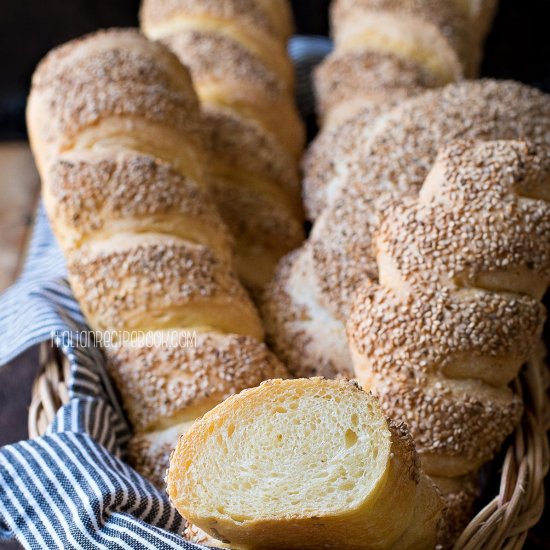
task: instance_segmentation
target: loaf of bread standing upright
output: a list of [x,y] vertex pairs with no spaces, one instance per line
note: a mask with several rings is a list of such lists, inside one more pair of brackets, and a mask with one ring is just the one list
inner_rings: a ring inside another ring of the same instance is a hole
[[193,0],[144,0],[141,12],[141,26],[146,35],[167,45],[190,70],[204,113],[205,133],[211,153],[207,168],[217,206],[236,241],[236,268],[242,280],[256,297],[271,278],[279,258],[299,245],[304,238],[298,163],[304,144],[304,129],[294,103],[293,90],[293,67],[286,51],[286,43],[292,31],[292,17],[288,0],[231,0],[215,1]]
[[[43,200],[54,232],[66,258],[69,282],[92,329],[115,332],[122,344],[107,348],[109,366],[135,430],[129,453],[139,470],[157,483],[161,483],[169,455],[179,436],[195,418],[231,394],[269,378],[285,376],[285,370],[262,342],[263,330],[258,314],[232,268],[232,238],[213,202],[205,172],[206,164],[205,137],[197,98],[187,70],[165,46],[149,41],[135,30],[111,30],[97,33],[56,48],[41,63],[34,74],[27,112],[30,140],[42,180]],[[122,331],[136,331],[138,338],[124,343],[119,338]]]
[[181,438],[171,459],[167,482],[168,493],[174,505],[183,515],[210,535],[209,545],[252,550],[317,550],[321,548],[349,550],[369,549],[390,550],[432,549],[436,546],[442,505],[437,489],[420,470],[413,441],[404,425],[391,422],[383,415],[377,400],[350,382],[314,378],[293,380],[272,380],[230,398],[206,414]]

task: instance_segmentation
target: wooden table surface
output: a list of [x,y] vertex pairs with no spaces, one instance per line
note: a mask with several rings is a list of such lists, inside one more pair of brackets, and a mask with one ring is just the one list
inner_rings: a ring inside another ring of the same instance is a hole
[[[26,142],[10,142],[0,144],[0,292],[12,283],[21,268],[32,224],[33,215],[38,195],[39,181],[30,151]],[[32,383],[38,369],[38,353],[35,348],[23,354],[10,364],[0,368],[0,446],[27,438],[27,417],[31,394]],[[1,550],[13,550],[21,547],[16,543],[0,543]]]
[[39,179],[30,150],[26,142],[9,142],[0,144],[0,292],[10,285],[21,267],[27,240],[29,235],[39,190]]

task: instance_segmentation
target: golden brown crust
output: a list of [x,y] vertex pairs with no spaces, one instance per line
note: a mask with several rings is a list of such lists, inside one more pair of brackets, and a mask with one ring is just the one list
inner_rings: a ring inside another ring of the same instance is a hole
[[[435,372],[458,378],[478,378],[496,386],[508,383],[528,357],[541,334],[545,318],[545,310],[538,300],[525,296],[472,289],[452,292],[445,288],[438,289],[426,280],[424,286],[413,286],[407,293],[375,285],[359,290],[347,326],[349,336],[357,353],[368,358],[369,370],[379,375],[391,369],[392,375],[400,379],[421,381],[422,377]],[[484,370],[482,362],[491,358],[491,368]]]
[[550,103],[545,95],[536,90],[514,82],[483,80],[450,85],[440,90],[426,92],[417,98],[409,100],[380,119],[365,140],[357,143],[353,158],[344,160],[349,168],[344,168],[339,176],[340,193],[337,199],[324,212],[313,231],[317,277],[327,305],[336,315],[345,315],[349,305],[349,301],[366,276],[372,277],[375,265],[372,247],[372,233],[381,204],[386,205],[385,197],[416,195],[436,157],[438,148],[455,138],[504,139],[527,137],[535,141],[545,142],[550,126]]
[[174,333],[175,341],[171,342],[168,338],[165,344],[152,347],[141,345],[116,347],[108,350],[108,368],[122,394],[126,409],[133,425],[137,431],[150,431],[160,426],[167,427],[175,423],[171,419],[190,407],[203,411],[203,404],[211,406],[244,389],[255,386],[266,379],[286,377],[285,369],[263,343],[253,338],[236,334],[197,333],[191,329]]
[[239,247],[239,242],[244,245],[264,247],[267,254],[272,254],[277,258],[300,245],[304,238],[303,226],[299,218],[295,216],[291,209],[284,205],[274,208],[274,202],[270,195],[251,189],[241,187],[221,178],[214,178],[212,182],[213,195],[221,215],[227,226],[235,237]]
[[442,2],[438,0],[415,0],[403,2],[402,0],[338,0],[332,4],[331,19],[333,26],[333,31],[337,39],[343,35],[344,39],[350,28],[362,18],[366,18],[368,13],[386,12],[402,19],[410,17],[432,24],[449,44],[450,49],[456,52],[463,65],[469,62],[471,43],[473,37],[471,21],[467,13],[462,10],[458,3],[448,2]]
[[[243,44],[232,38],[221,33],[215,33],[208,29],[203,30],[191,29],[178,32],[163,39],[162,42],[175,52],[180,60],[190,71],[193,76],[193,81],[199,92],[203,86],[219,84],[222,86],[230,81],[244,86],[258,88],[265,97],[265,101],[274,100],[284,97],[289,99],[292,92],[291,67],[286,65],[282,71],[279,65],[269,66],[264,59],[259,57]],[[284,60],[288,60],[283,55],[283,50],[280,57]]]
[[[267,0],[226,0],[222,2],[218,0],[149,0],[142,3],[141,18],[142,23],[146,28],[161,23],[182,13],[190,16],[218,20],[227,20],[241,24],[246,27],[259,28],[279,39],[285,40],[290,35],[292,27],[290,16],[286,2]],[[285,4],[280,7],[276,4]]]
[[43,191],[47,209],[56,233],[65,248],[78,248],[91,238],[105,238],[123,231],[132,231],[165,233],[211,247],[222,258],[229,260],[232,246],[231,237],[212,202],[212,198],[203,185],[186,178],[168,164],[149,156],[123,150],[86,153],[80,152],[64,155],[55,162],[44,181]]
[[[438,156],[435,166],[421,192],[421,200],[415,203],[411,201],[397,202],[384,210],[375,240],[379,257],[383,255],[393,270],[398,270],[402,283],[419,284],[425,281],[462,286],[479,286],[499,291],[522,292],[540,299],[550,279],[550,243],[547,238],[550,227],[550,155],[547,149],[524,142],[499,141],[486,143],[461,141],[445,148]],[[434,253],[434,243],[446,243]]]
[[[55,80],[61,75],[67,76],[69,82],[91,82],[101,71],[99,60],[104,59],[115,62],[114,67],[104,67],[104,77],[109,76],[112,81],[118,82],[140,76],[139,84],[155,86],[159,85],[189,92],[191,100],[193,96],[192,83],[188,72],[178,61],[175,55],[159,44],[151,43],[139,32],[133,29],[110,29],[97,31],[70,41],[50,51],[38,65],[32,78],[32,87],[39,89],[55,84]],[[85,60],[91,58],[90,64],[98,70],[92,74],[88,74],[80,68],[74,67],[78,76],[72,79],[67,69],[77,61]]]
[[253,88],[249,88],[239,85],[232,86],[230,82],[219,88],[211,97],[206,100],[202,97],[204,104],[211,108],[229,108],[242,117],[250,119],[262,126],[264,131],[269,132],[292,157],[297,162],[303,151],[305,143],[305,129],[295,106],[284,97],[276,101],[271,100],[266,102],[263,96]]
[[492,459],[506,437],[512,433],[523,415],[523,404],[521,398],[512,394],[508,389],[492,390],[483,384],[464,381],[449,382],[445,377],[431,384],[417,383],[413,381],[405,383],[391,379],[377,380],[373,392],[379,400],[384,413],[405,422],[412,434],[419,453],[424,471],[431,476],[460,476],[476,471],[485,462]]
[[414,14],[433,23],[451,36],[455,27],[460,23],[455,19],[465,13],[460,8],[459,2],[453,3],[440,2],[439,0],[409,0],[405,2],[401,0],[336,0],[331,6],[331,19],[336,31],[344,25],[360,15],[361,11],[372,10],[383,10],[403,14]]
[[80,132],[97,124],[100,120],[112,117],[142,118],[153,123],[161,123],[182,132],[190,139],[199,139],[200,123],[198,112],[198,102],[188,74],[171,53],[160,45],[149,45],[145,37],[134,31],[111,30],[98,33],[70,42],[51,52],[38,67],[33,78],[30,108],[35,110],[28,119],[37,145],[46,143],[57,142],[58,152],[70,148]]
[[[396,193],[386,189],[373,190],[374,197],[363,197],[356,210],[345,198],[341,197],[323,211],[316,223],[310,236],[314,265],[313,269],[320,292],[319,299],[335,317],[344,321],[348,316],[355,293],[367,280],[377,280],[378,272],[372,239],[373,234],[378,222],[378,214]],[[327,237],[331,233],[331,240]],[[375,196],[378,190],[379,197]]]
[[[387,110],[398,102],[442,84],[434,75],[413,61],[389,53],[366,50],[362,51],[341,52],[337,50],[326,58],[316,69],[314,75],[315,94],[317,102],[317,112],[323,117],[340,104],[355,100],[357,104],[354,110],[360,110],[360,105],[373,106],[379,105]],[[353,111],[347,116],[355,114]]]
[[[198,2],[184,0],[173,2],[168,12],[151,22],[146,12],[158,8],[156,0],[151,0],[143,5],[142,24],[149,36],[162,39],[190,69],[200,98],[204,105],[212,107],[228,107],[240,116],[256,120],[269,132],[296,158],[300,157],[305,141],[304,129],[292,100],[293,70],[285,48],[286,37],[277,37],[270,42],[265,32],[261,33],[262,26],[254,22],[254,15],[269,14],[273,21],[285,20],[288,7],[286,1],[260,0],[253,2],[245,1],[246,9],[238,2],[216,7],[208,3],[203,6]],[[244,14],[253,18],[248,21]]]
[[300,184],[295,161],[270,133],[265,131],[263,127],[253,120],[239,116],[227,108],[206,108],[204,114],[204,126],[205,138],[212,156],[213,167],[212,172],[216,174],[220,165],[225,170],[243,171],[248,174],[273,182],[287,194],[291,200],[298,196]]
[[482,35],[475,23],[480,15],[468,6],[457,3],[442,3],[438,0],[404,2],[400,0],[336,0],[331,7],[331,20],[335,49],[317,68],[314,80],[318,110],[325,125],[339,125],[351,119],[365,107],[378,111],[385,110],[428,89],[461,79],[464,73],[473,77],[479,63]]
[[208,108],[205,112],[205,132],[212,156],[210,164],[210,180],[213,196],[222,217],[236,240],[235,265],[241,279],[254,296],[260,295],[265,285],[271,278],[278,259],[301,243],[304,237],[301,208],[299,202],[299,181],[294,160],[264,128],[252,119],[241,117],[229,109]]
[[236,244],[234,261],[236,270],[243,283],[255,298],[261,295],[267,283],[272,279],[277,263],[282,256],[300,245],[304,238],[303,225],[290,208],[285,204],[277,204],[272,194],[267,194],[255,189],[241,186],[232,179],[217,177],[211,180],[213,196],[222,218],[234,237]]

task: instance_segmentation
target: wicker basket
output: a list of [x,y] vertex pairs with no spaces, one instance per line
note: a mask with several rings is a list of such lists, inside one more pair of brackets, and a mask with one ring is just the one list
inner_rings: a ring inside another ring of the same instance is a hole
[[[527,364],[513,384],[514,390],[524,398],[525,410],[522,421],[509,440],[501,470],[499,493],[472,519],[455,545],[455,550],[477,550],[482,548],[489,550],[513,550],[522,548],[530,528],[538,522],[544,510],[544,478],[549,468],[550,460],[547,431],[550,426],[550,401],[547,394],[548,382],[548,369],[543,359],[544,353],[541,345],[540,353]],[[29,415],[29,436],[33,437],[44,434],[59,408],[68,401],[67,383],[69,366],[65,356],[48,343],[41,346],[41,371],[34,384]]]

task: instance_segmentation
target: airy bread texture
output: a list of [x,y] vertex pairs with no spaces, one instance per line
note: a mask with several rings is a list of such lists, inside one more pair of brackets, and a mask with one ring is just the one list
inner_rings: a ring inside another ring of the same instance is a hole
[[405,428],[387,421],[374,398],[349,382],[314,379],[272,380],[230,398],[207,413],[181,438],[171,459],[167,480],[169,497],[182,515],[205,532],[233,548],[248,549],[301,549],[337,548],[341,549],[434,548],[442,507],[438,491],[419,470],[413,443]]
[[266,379],[288,377],[287,372],[266,346],[249,337],[233,334],[217,334],[211,333],[196,334],[196,341],[189,347],[161,346],[149,347],[142,345],[126,346],[113,356],[111,372],[120,391],[129,417],[137,433],[129,444],[129,457],[136,469],[158,486],[163,486],[169,458],[180,435],[186,432],[195,420],[230,396],[246,388],[256,386]]
[[[265,294],[263,310],[268,339],[282,355],[289,363],[293,372],[310,372],[319,364],[318,374],[326,373],[325,366],[318,359],[320,352],[316,345],[319,323],[330,328],[335,338],[348,317],[354,296],[367,279],[377,281],[378,266],[373,249],[372,234],[378,223],[378,215],[396,198],[417,195],[436,157],[439,148],[457,137],[488,140],[526,137],[543,143],[550,131],[550,102],[548,96],[536,90],[514,82],[483,80],[450,85],[441,89],[430,91],[407,101],[381,117],[372,128],[368,123],[368,117],[358,117],[344,126],[351,134],[340,133],[342,140],[331,143],[327,140],[315,153],[319,168],[316,179],[308,182],[318,198],[322,197],[325,188],[333,199],[315,223],[308,243],[280,265],[277,275]],[[304,254],[311,258],[302,263],[301,277],[288,277],[288,263]],[[352,369],[344,352],[338,352],[339,361],[332,363],[343,375]],[[301,314],[305,294],[300,290],[303,280],[308,281],[307,313]],[[331,345],[334,350],[342,350],[346,344],[342,338],[339,346]],[[289,321],[295,314],[299,315],[299,323]]]
[[550,144],[543,146],[521,141],[456,142],[441,150],[418,199],[395,201],[384,211],[374,241],[380,282],[369,284],[358,291],[347,326],[356,376],[360,384],[379,397],[383,411],[396,420],[405,420],[413,436],[426,474],[440,478],[457,478],[474,475],[481,465],[492,457],[522,417],[522,400],[507,387],[527,359],[537,351],[546,314],[540,299],[550,284]]
[[44,202],[54,233],[65,254],[69,281],[91,328],[104,331],[142,331],[145,342],[117,342],[107,350],[111,374],[115,380],[136,433],[129,452],[139,470],[160,485],[168,463],[168,455],[178,437],[193,420],[231,394],[272,377],[284,377],[287,372],[262,342],[264,332],[257,311],[233,270],[233,239],[215,205],[205,168],[207,136],[189,73],[165,46],[149,41],[135,30],[112,30],[100,32],[64,45],[50,53],[35,71],[28,107],[29,136],[41,176]]
[[141,12],[141,26],[146,35],[167,45],[190,70],[204,112],[203,117],[210,153],[208,175],[213,185],[214,197],[222,217],[236,240],[236,267],[244,283],[257,297],[272,276],[278,260],[303,240],[303,219],[297,163],[304,146],[304,130],[293,101],[293,69],[286,51],[286,42],[292,30],[291,8],[286,0],[226,0],[222,2],[198,0],[144,0]]

